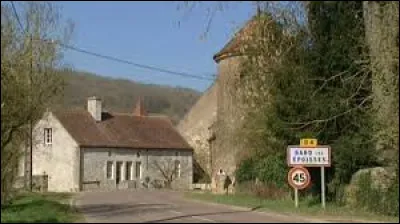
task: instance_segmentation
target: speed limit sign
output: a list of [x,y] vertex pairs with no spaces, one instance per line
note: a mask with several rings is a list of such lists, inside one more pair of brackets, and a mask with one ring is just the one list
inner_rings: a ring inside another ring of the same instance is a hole
[[311,179],[310,175],[307,169],[303,167],[295,167],[291,169],[288,174],[288,181],[290,185],[294,188],[299,190],[307,188],[309,186]]

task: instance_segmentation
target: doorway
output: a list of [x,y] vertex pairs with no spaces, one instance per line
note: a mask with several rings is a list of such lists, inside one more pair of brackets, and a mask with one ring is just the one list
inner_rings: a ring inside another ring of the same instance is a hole
[[117,162],[116,165],[116,183],[117,185],[120,184],[122,177],[122,171],[121,173],[123,164],[122,162]]

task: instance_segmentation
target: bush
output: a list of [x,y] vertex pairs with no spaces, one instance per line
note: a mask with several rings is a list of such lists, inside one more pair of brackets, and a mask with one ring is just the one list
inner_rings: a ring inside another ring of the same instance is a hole
[[378,213],[386,215],[395,216],[399,216],[399,182],[398,173],[397,171],[396,178],[393,179],[391,184],[388,189],[383,189],[379,187],[373,187],[372,183],[371,174],[367,173],[361,176],[357,183],[355,194],[356,202],[356,206],[371,212]]
[[266,155],[264,155],[258,158],[251,158],[243,161],[239,166],[236,172],[236,177],[238,182],[255,181],[253,180],[258,179],[262,182],[268,185],[273,184],[277,187],[283,188],[287,186],[287,182],[286,180],[288,168],[287,167],[285,155],[281,153],[273,153]]
[[287,176],[287,167],[286,162],[285,155],[281,153],[273,153],[261,156],[258,158],[251,158],[243,161],[236,172],[236,176],[238,183],[238,191],[245,193],[251,194],[259,197],[271,199],[279,199],[288,196],[288,187],[286,178]]
[[254,159],[250,158],[241,162],[241,163],[236,171],[235,175],[238,182],[240,183],[248,181],[252,181],[256,179],[255,166],[256,161]]
[[276,187],[283,188],[287,187],[287,174],[288,170],[286,162],[286,158],[285,155],[276,153],[278,154],[268,155],[267,155],[258,161],[259,162],[255,164],[255,169],[258,177],[260,181],[268,185],[275,185]]
[[271,183],[266,184],[262,183],[257,185],[256,185],[254,189],[254,194],[258,197],[269,199],[273,199],[274,200],[279,199],[283,199],[289,196],[290,195],[286,188],[277,187],[275,184]]
[[396,174],[395,178],[392,180],[392,184],[389,187],[385,195],[384,206],[384,210],[387,215],[396,216],[398,217],[399,215],[399,170],[397,166]]
[[265,184],[265,183],[253,181],[246,181],[248,182],[243,182],[239,184],[237,188],[237,192],[244,194],[247,194],[255,196],[262,198],[275,200],[279,199],[283,199],[290,196],[290,194],[287,189],[288,188],[281,188],[272,183]]

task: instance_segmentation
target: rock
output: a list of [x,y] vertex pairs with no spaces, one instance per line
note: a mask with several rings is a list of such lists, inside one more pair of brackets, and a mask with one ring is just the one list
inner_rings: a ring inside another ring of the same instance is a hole
[[356,192],[357,192],[359,186],[358,183],[361,177],[370,173],[371,177],[371,188],[386,190],[389,186],[392,180],[395,176],[395,172],[392,168],[376,167],[373,168],[361,169],[354,174],[349,185],[345,187],[344,193],[345,195],[345,203],[349,206],[353,206],[357,204]]
[[361,176],[365,175],[369,172],[370,172],[372,184],[372,187],[375,188],[387,189],[392,179],[394,178],[395,174],[391,168],[377,167],[373,168],[362,169],[356,172],[353,176],[350,185],[355,185],[359,180]]

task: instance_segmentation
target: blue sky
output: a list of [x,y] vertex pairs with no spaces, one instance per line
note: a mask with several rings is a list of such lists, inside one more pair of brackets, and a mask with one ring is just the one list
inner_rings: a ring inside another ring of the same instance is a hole
[[[170,70],[204,76],[216,74],[217,66],[211,57],[228,41],[235,31],[249,19],[254,11],[254,6],[249,2],[231,2],[224,11],[216,13],[205,41],[200,38],[207,25],[207,6],[214,6],[216,2],[203,2],[196,6],[188,16],[184,16],[188,9],[178,9],[178,6],[183,6],[184,2],[120,2],[116,1],[102,2],[57,2],[62,8],[63,17],[71,19],[75,22],[75,28],[71,45],[87,50],[132,61],[137,63],[159,67]],[[129,79],[139,82],[186,87],[202,91],[208,88],[212,82],[186,78],[144,69],[99,58],[68,50],[65,55],[66,63],[72,65],[74,69],[86,71],[109,77]]]

